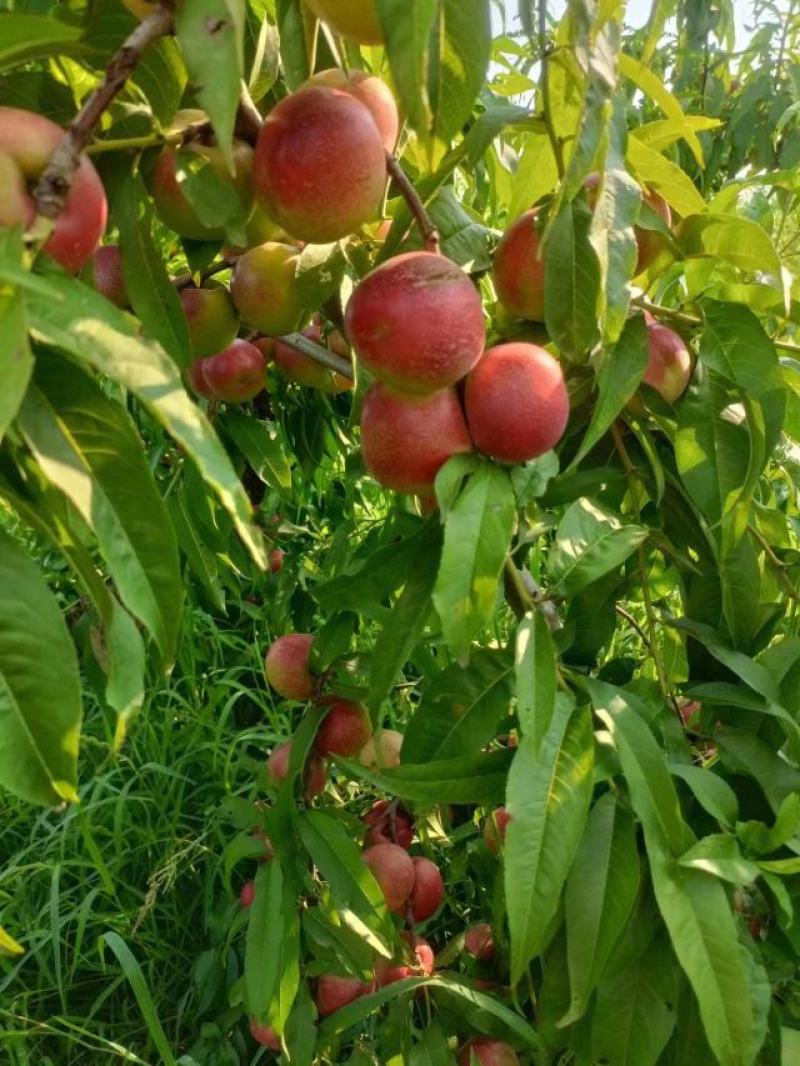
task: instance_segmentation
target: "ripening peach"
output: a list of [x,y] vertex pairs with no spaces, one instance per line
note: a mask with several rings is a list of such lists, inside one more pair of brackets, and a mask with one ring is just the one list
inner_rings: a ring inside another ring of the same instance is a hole
[[414,886],[416,876],[414,864],[406,851],[397,844],[377,844],[366,848],[362,853],[362,859],[370,868],[384,896],[388,909],[395,913],[401,911],[408,901]]
[[393,392],[381,382],[374,382],[367,391],[362,405],[361,424],[362,456],[367,471],[385,487],[407,493],[421,493],[432,485],[439,470],[451,456],[472,451],[472,444],[457,393],[453,388],[443,389],[423,397],[406,397]]
[[295,238],[314,243],[324,243],[341,239],[379,216],[386,183],[386,162],[383,137],[370,111],[351,93],[311,83],[282,99],[264,119],[257,143],[253,169],[253,186],[257,199],[272,218]]
[[[292,740],[279,744],[272,752],[267,761],[267,774],[272,784],[277,786],[288,777],[292,745]],[[306,762],[305,777],[306,784],[305,793],[308,798],[312,798],[322,792],[325,786],[327,778],[324,761],[313,751]]]
[[483,840],[490,851],[494,854],[498,854],[504,844],[507,826],[511,820],[511,816],[503,806],[495,810],[485,821],[483,829]]
[[505,343],[489,349],[466,380],[465,407],[470,436],[478,450],[498,460],[515,463],[533,459],[553,448],[563,435],[569,416],[569,397],[561,365],[541,347],[525,343]]
[[448,258],[434,253],[419,251],[399,255],[383,263],[364,278],[355,289],[346,308],[345,321],[347,335],[358,357],[377,378],[398,392],[425,395],[455,384],[476,365],[483,351],[485,340],[485,325],[480,297],[469,276]]
[[102,295],[121,309],[128,309],[130,305],[124,279],[119,245],[104,245],[94,249],[93,258],[94,288]]
[[316,680],[310,669],[310,655],[314,638],[311,634],[301,633],[294,633],[279,637],[270,645],[265,658],[265,672],[268,683],[285,699],[299,700],[309,700],[313,694]]
[[350,757],[356,755],[362,748],[371,735],[372,730],[369,714],[363,704],[329,694],[320,701],[320,705],[330,707],[324,718],[317,733],[315,741],[315,750],[322,756],[338,756]]
[[[36,215],[36,206],[30,191],[46,167],[53,153],[66,135],[62,128],[39,114],[18,108],[1,106],[0,111],[0,228],[19,226],[28,230]],[[64,205],[54,222],[53,229],[43,247],[44,252],[69,272],[76,273],[89,261],[105,230],[108,208],[102,181],[88,157],[81,154]]]
[[438,910],[444,899],[444,887],[441,873],[437,865],[425,857],[415,856],[412,860],[415,872],[415,881],[411,896],[412,911],[415,922],[424,922]]
[[350,93],[370,111],[382,135],[385,149],[392,153],[397,141],[399,129],[399,119],[397,107],[393,94],[385,82],[375,75],[356,69],[346,72],[340,68],[332,68],[313,75],[305,84],[319,84]]

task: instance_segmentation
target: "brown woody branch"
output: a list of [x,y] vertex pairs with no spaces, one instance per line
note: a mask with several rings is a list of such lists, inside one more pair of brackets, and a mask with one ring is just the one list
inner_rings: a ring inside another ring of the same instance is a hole
[[386,156],[386,163],[387,171],[399,189],[416,221],[422,235],[425,249],[435,253],[439,253],[439,234],[422,201],[413,184],[403,170],[399,162],[388,150]]
[[165,7],[161,7],[138,24],[112,58],[101,83],[91,95],[68,127],[64,137],[52,155],[35,188],[34,197],[38,215],[51,219],[55,219],[63,207],[70,190],[75,172],[79,165],[81,154],[88,144],[99,121],[114,98],[120,91],[150,44],[173,29],[173,13]]

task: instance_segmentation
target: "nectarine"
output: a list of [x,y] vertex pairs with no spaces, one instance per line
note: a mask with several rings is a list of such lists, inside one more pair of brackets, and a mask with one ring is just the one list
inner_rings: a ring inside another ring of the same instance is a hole
[[365,994],[369,991],[369,987],[359,980],[330,974],[323,974],[318,978],[317,983],[315,1001],[320,1017],[325,1017],[352,1002]]
[[466,930],[464,944],[466,952],[472,955],[480,961],[490,961],[494,958],[496,950],[491,927],[488,923],[475,923]]
[[386,769],[400,765],[401,757],[401,750],[404,738],[403,734],[396,730],[380,728],[374,731],[373,735],[361,751],[359,758],[361,764],[372,769]]
[[345,322],[347,335],[359,358],[378,379],[402,393],[427,394],[456,383],[475,366],[484,348],[485,328],[481,301],[475,286],[461,268],[444,256],[428,252],[410,252],[392,258],[368,274],[355,289],[346,308]]
[[457,394],[453,388],[443,389],[423,397],[407,397],[396,394],[380,382],[374,382],[367,391],[362,407],[361,422],[362,455],[367,471],[384,486],[401,492],[420,493],[433,483],[438,470],[452,455],[472,451],[472,445]]
[[250,880],[245,882],[240,891],[240,903],[241,907],[246,909],[251,907],[255,898],[255,880]]
[[569,396],[560,364],[543,349],[531,344],[517,342],[502,344],[488,350],[474,370],[467,377],[465,389],[465,410],[470,434],[477,449],[493,458],[507,462],[522,462],[535,458],[554,447],[563,434],[569,415]]
[[496,248],[493,267],[493,276],[498,298],[505,309],[515,317],[540,322],[544,320],[545,267],[544,258],[540,256],[540,241],[537,226],[537,209],[531,209],[520,216],[507,230]]
[[130,305],[123,276],[122,263],[119,245],[105,245],[96,248],[93,255],[94,288],[102,295],[121,309],[127,309]]
[[483,1066],[519,1066],[519,1058],[509,1045],[502,1041],[490,1039],[475,1039],[462,1049],[458,1059],[459,1066],[471,1066],[474,1057]]
[[315,679],[310,670],[310,653],[314,638],[311,634],[301,633],[294,633],[279,637],[270,645],[265,658],[265,674],[270,685],[284,698],[295,700],[309,700],[314,693]]
[[397,140],[399,129],[399,119],[396,102],[389,87],[379,77],[360,70],[353,70],[348,73],[339,68],[332,68],[313,75],[305,84],[319,84],[351,93],[357,99],[370,111],[381,133],[386,150],[392,153]]
[[412,860],[415,872],[415,881],[411,896],[413,916],[415,921],[422,922],[431,917],[440,907],[444,898],[444,887],[441,873],[437,865],[425,857],[415,856]]
[[329,707],[317,733],[315,741],[315,749],[321,756],[332,756],[337,755],[348,757],[355,755],[361,750],[371,734],[372,730],[369,715],[363,704],[331,695],[325,697],[320,701],[320,705]]
[[350,93],[320,85],[307,85],[280,101],[264,120],[256,146],[253,170],[253,183],[256,196],[267,212],[293,237],[316,243],[335,241],[350,234],[379,215],[386,181],[386,161],[382,135],[370,111]]
[[494,854],[498,854],[504,844],[507,826],[511,820],[511,816],[503,806],[495,810],[486,820],[483,827],[483,839],[488,849]]
[[[269,778],[274,785],[279,785],[288,776],[292,745],[292,740],[282,743],[274,748],[267,761],[267,773]],[[327,776],[324,762],[313,750],[307,761],[305,769],[305,795],[310,798],[322,792],[325,786]]]
[[249,250],[237,260],[231,279],[231,295],[237,311],[248,325],[268,335],[279,335],[296,330],[303,312],[296,280],[298,250],[295,246],[274,242],[269,242]]
[[406,849],[411,845],[414,832],[414,822],[412,816],[403,807],[394,806],[389,800],[378,800],[362,818],[368,827],[365,839],[366,843],[371,845],[375,844],[394,843]]
[[674,404],[684,393],[691,377],[692,369],[692,357],[682,337],[675,331],[657,322],[650,322],[647,327],[648,349],[648,363],[641,381],[658,391],[667,403]]
[[407,852],[397,844],[375,844],[362,851],[362,859],[370,868],[384,896],[388,909],[393,912],[400,912],[408,901],[415,884],[415,867]]
[[273,1029],[267,1025],[260,1025],[254,1017],[249,1020],[250,1032],[254,1040],[259,1044],[279,1053],[282,1048],[281,1041]]
[[243,403],[253,398],[263,389],[266,369],[266,364],[262,352],[251,343],[242,339],[236,339],[223,351],[202,360],[202,378],[215,397],[228,403]]
[[[63,129],[43,116],[18,108],[2,106],[0,114],[0,227],[30,227],[36,214],[36,207],[28,188],[40,177],[53,153],[65,136]],[[87,156],[81,156],[63,207],[54,222],[53,229],[44,246],[44,251],[67,271],[75,273],[86,264],[103,235],[107,219],[107,204],[103,183]]]
[[239,326],[239,320],[227,290],[222,286],[214,285],[196,288],[192,286],[183,288],[178,292],[186,319],[190,342],[193,354],[197,358],[215,355],[229,346],[236,337]]

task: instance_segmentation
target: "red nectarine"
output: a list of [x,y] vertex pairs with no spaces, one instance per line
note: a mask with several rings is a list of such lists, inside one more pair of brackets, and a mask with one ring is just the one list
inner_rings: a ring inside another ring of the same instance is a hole
[[414,821],[409,812],[387,800],[379,800],[363,815],[362,819],[368,827],[365,839],[366,843],[371,845],[389,843],[394,843],[406,849],[410,846],[414,833]]
[[236,339],[223,351],[202,360],[202,376],[206,384],[215,397],[228,403],[243,403],[253,398],[263,389],[266,369],[266,364],[262,352],[251,343],[242,339]]
[[399,129],[399,119],[397,105],[390,89],[379,77],[360,70],[344,71],[340,68],[332,68],[313,75],[305,84],[319,84],[351,93],[357,99],[370,111],[382,135],[385,149],[389,152],[393,151],[397,140]]
[[270,685],[284,698],[295,700],[309,700],[313,694],[315,686],[315,678],[310,669],[310,653],[314,638],[311,634],[301,633],[294,633],[279,637],[270,645],[265,658],[265,674]]
[[432,916],[440,907],[444,898],[444,887],[441,873],[437,865],[427,858],[417,856],[412,859],[415,872],[415,881],[411,897],[413,915],[415,922],[423,922]]
[[414,887],[415,879],[415,867],[407,852],[397,844],[375,844],[362,851],[362,859],[370,868],[384,896],[388,909],[393,912],[399,912],[404,908]]
[[495,287],[500,301],[507,311],[515,317],[540,322],[544,321],[545,267],[544,258],[540,256],[540,242],[537,227],[537,210],[533,209],[524,213],[509,227],[500,241],[495,252],[493,272]]
[[249,250],[237,260],[231,279],[231,296],[238,312],[248,325],[270,336],[288,333],[296,329],[303,314],[296,278],[298,251],[297,247],[272,241]]
[[692,357],[682,337],[675,331],[657,322],[652,322],[647,325],[648,348],[648,363],[641,381],[658,391],[667,403],[674,404],[684,393],[691,377],[692,369]]
[[259,1024],[254,1017],[249,1020],[250,1032],[254,1040],[259,1044],[266,1047],[271,1050],[278,1052],[282,1050],[281,1040],[270,1026]]
[[195,358],[211,356],[221,352],[231,344],[236,337],[239,326],[239,320],[227,290],[223,286],[209,285],[204,287],[189,286],[181,289],[179,295],[186,319],[190,343]]
[[488,923],[475,923],[466,930],[464,944],[466,952],[472,955],[480,961],[490,961],[494,958],[496,950],[491,927]]
[[130,305],[124,281],[119,245],[105,245],[96,248],[93,255],[94,288],[102,295],[121,309],[127,309]]
[[354,756],[362,749],[372,732],[371,722],[366,708],[360,703],[329,695],[320,700],[320,705],[330,707],[324,718],[317,733],[315,741],[315,749],[321,756],[331,756],[338,755],[346,757]]
[[483,1066],[519,1066],[519,1059],[513,1049],[503,1041],[482,1038],[473,1040],[461,1050],[458,1060],[459,1066],[471,1066],[474,1057]]
[[323,974],[318,978],[317,983],[315,1001],[320,1017],[325,1017],[369,992],[369,986],[359,980],[330,974]]
[[492,853],[497,854],[502,848],[505,838],[507,825],[511,820],[511,816],[503,806],[495,810],[485,821],[483,829],[483,839],[486,845]]
[[[278,785],[288,776],[292,745],[292,740],[282,743],[274,748],[267,761],[267,774],[273,784]],[[324,762],[317,754],[312,751],[306,763],[305,772],[306,786],[304,792],[310,798],[322,792],[325,786],[327,776]]]

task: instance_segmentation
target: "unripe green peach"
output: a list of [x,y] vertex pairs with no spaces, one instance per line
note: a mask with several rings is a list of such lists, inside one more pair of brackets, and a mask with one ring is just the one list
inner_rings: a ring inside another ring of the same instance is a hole
[[231,294],[235,307],[246,324],[270,336],[277,336],[295,331],[303,314],[296,278],[298,251],[296,247],[275,242],[269,242],[249,250],[236,261],[231,281]]
[[239,320],[229,294],[223,286],[208,285],[200,288],[187,287],[180,290],[179,295],[186,318],[192,353],[197,358],[215,355],[229,346],[236,337],[239,327]]
[[464,403],[470,435],[478,451],[505,462],[522,462],[535,458],[554,447],[564,433],[569,415],[569,396],[560,364],[543,349],[527,343],[507,343],[489,349],[466,380]]
[[457,393],[454,389],[443,389],[426,396],[409,398],[394,393],[380,382],[374,382],[367,391],[362,407],[361,422],[362,455],[366,469],[380,484],[400,492],[419,493],[432,485],[439,470],[452,455],[472,451],[472,446]]
[[305,84],[310,85],[319,84],[350,93],[368,108],[381,133],[386,150],[392,152],[396,144],[399,131],[399,119],[397,107],[393,94],[385,82],[378,77],[360,70],[353,70],[348,73],[339,68],[332,68],[313,75]]
[[379,216],[386,182],[386,161],[382,135],[368,109],[350,93],[313,84],[301,88],[278,103],[263,122],[256,147],[253,168],[253,184],[256,197],[270,216],[295,238],[314,243],[325,243],[343,238]]
[[384,40],[374,0],[308,0],[309,7],[317,16],[328,24],[334,32],[362,43],[379,44]]
[[124,281],[119,245],[105,245],[96,248],[93,255],[94,288],[102,295],[121,309],[127,309],[130,305]]
[[[65,131],[47,118],[32,112],[12,107],[0,107],[0,227],[20,226],[27,229],[33,222],[37,210],[27,187],[34,185],[46,167],[53,153],[65,136]],[[103,235],[107,218],[107,204],[103,184],[88,157],[81,155],[64,205],[55,220],[52,231],[44,246],[44,252],[70,273],[77,273],[88,261]]]
[[411,394],[427,394],[456,383],[476,365],[485,346],[485,327],[480,297],[469,276],[445,256],[423,251],[402,254],[386,261],[365,277],[355,289],[346,308],[345,322],[347,335],[358,357],[377,378],[399,392]]
[[[301,385],[317,389],[327,394],[336,394],[353,389],[353,381],[321,364],[286,344],[277,341],[270,350],[270,354],[280,374],[289,380]],[[302,331],[304,336],[318,344],[323,344],[336,354],[348,359],[351,353],[344,339],[338,331],[333,331],[323,341],[318,320]]]
[[301,633],[292,633],[280,637],[273,642],[267,652],[265,659],[265,674],[270,685],[284,698],[295,700],[309,700],[314,692],[316,680],[310,669],[310,654],[314,638],[311,634]]
[[[181,188],[176,171],[177,149],[168,144],[161,151],[155,163],[150,180],[150,185],[157,213],[162,222],[180,236],[196,240],[215,240],[225,238],[225,227],[209,225],[203,222]],[[235,173],[232,177],[219,147],[192,142],[179,149],[183,153],[189,153],[203,158],[220,178],[230,183],[230,196],[239,196],[244,214],[252,209],[251,175],[253,152],[248,144],[236,140],[233,147]]]

